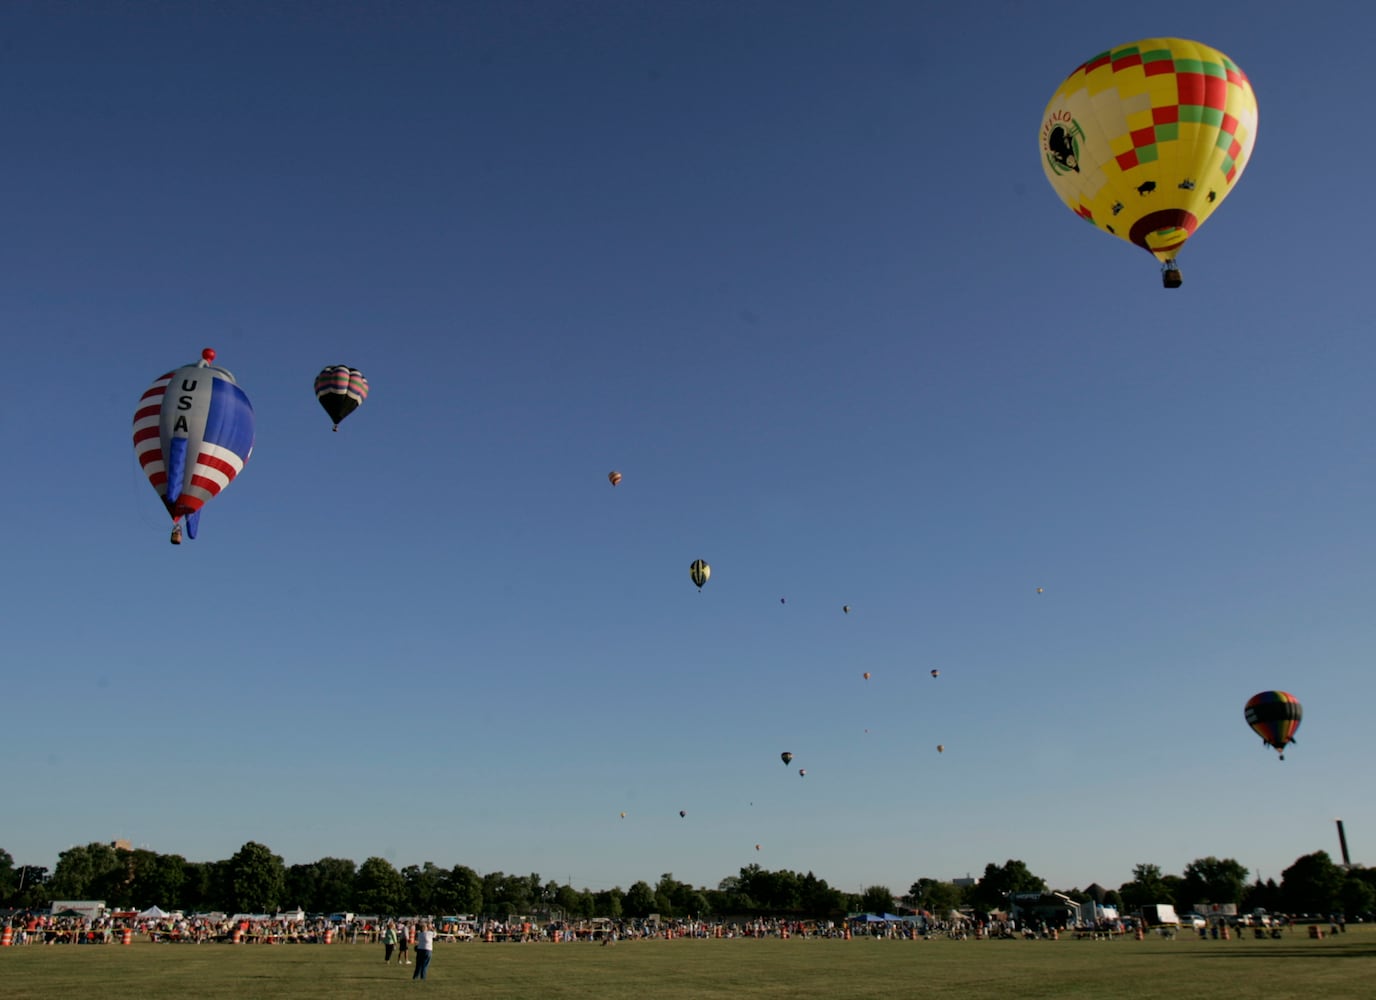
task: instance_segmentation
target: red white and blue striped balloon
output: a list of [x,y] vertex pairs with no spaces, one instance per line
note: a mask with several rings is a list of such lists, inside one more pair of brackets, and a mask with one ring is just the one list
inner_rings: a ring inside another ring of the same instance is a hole
[[[175,526],[184,518],[189,536],[195,538],[201,508],[236,477],[251,456],[254,439],[254,413],[248,398],[227,370],[212,365],[216,352],[205,349],[201,361],[161,375],[142,396],[133,420],[133,440],[136,457],[149,481],[162,500]],[[181,540],[178,532],[174,530],[173,542]]]

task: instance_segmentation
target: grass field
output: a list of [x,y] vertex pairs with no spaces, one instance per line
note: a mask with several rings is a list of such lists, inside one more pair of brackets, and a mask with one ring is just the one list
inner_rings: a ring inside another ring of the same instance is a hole
[[1317,942],[1294,930],[1283,940],[1202,941],[1190,936],[1175,940],[1045,941],[695,940],[626,942],[607,948],[589,944],[440,944],[426,982],[411,981],[412,968],[383,964],[381,945],[234,946],[230,945],[30,946],[0,950],[0,998],[91,998],[106,1000],[289,997],[304,1000],[389,997],[418,991],[439,998],[629,998],[872,998],[914,995],[989,1000],[1053,997],[1149,1000],[1157,998],[1278,996],[1293,1000],[1368,1000],[1376,995],[1376,927],[1359,927]]

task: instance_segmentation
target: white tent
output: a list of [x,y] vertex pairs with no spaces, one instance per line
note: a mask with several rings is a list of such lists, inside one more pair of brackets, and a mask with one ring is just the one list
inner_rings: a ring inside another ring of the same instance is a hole
[[168,917],[170,914],[155,905],[137,914],[137,919],[162,919]]

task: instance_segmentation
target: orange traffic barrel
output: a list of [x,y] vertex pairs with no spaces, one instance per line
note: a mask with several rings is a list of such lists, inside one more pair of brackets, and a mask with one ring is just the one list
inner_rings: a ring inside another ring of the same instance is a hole
[[123,928],[121,941],[122,945],[128,946],[132,944],[132,939],[133,933],[132,928],[128,927]]
[[13,927],[7,923],[0,934],[0,947],[9,947],[13,945]]

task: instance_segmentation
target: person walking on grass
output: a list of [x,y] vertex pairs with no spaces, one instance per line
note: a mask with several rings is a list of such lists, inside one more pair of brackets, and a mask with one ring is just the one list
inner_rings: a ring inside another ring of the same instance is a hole
[[422,922],[416,936],[415,949],[416,958],[413,979],[425,980],[428,967],[431,959],[435,932],[428,922]]
[[398,964],[409,965],[411,964],[409,957],[409,943],[412,930],[412,926],[403,923],[399,929],[398,934]]
[[395,924],[389,921],[383,935],[383,941],[385,948],[385,964],[390,964],[395,949],[396,949],[398,937]]

